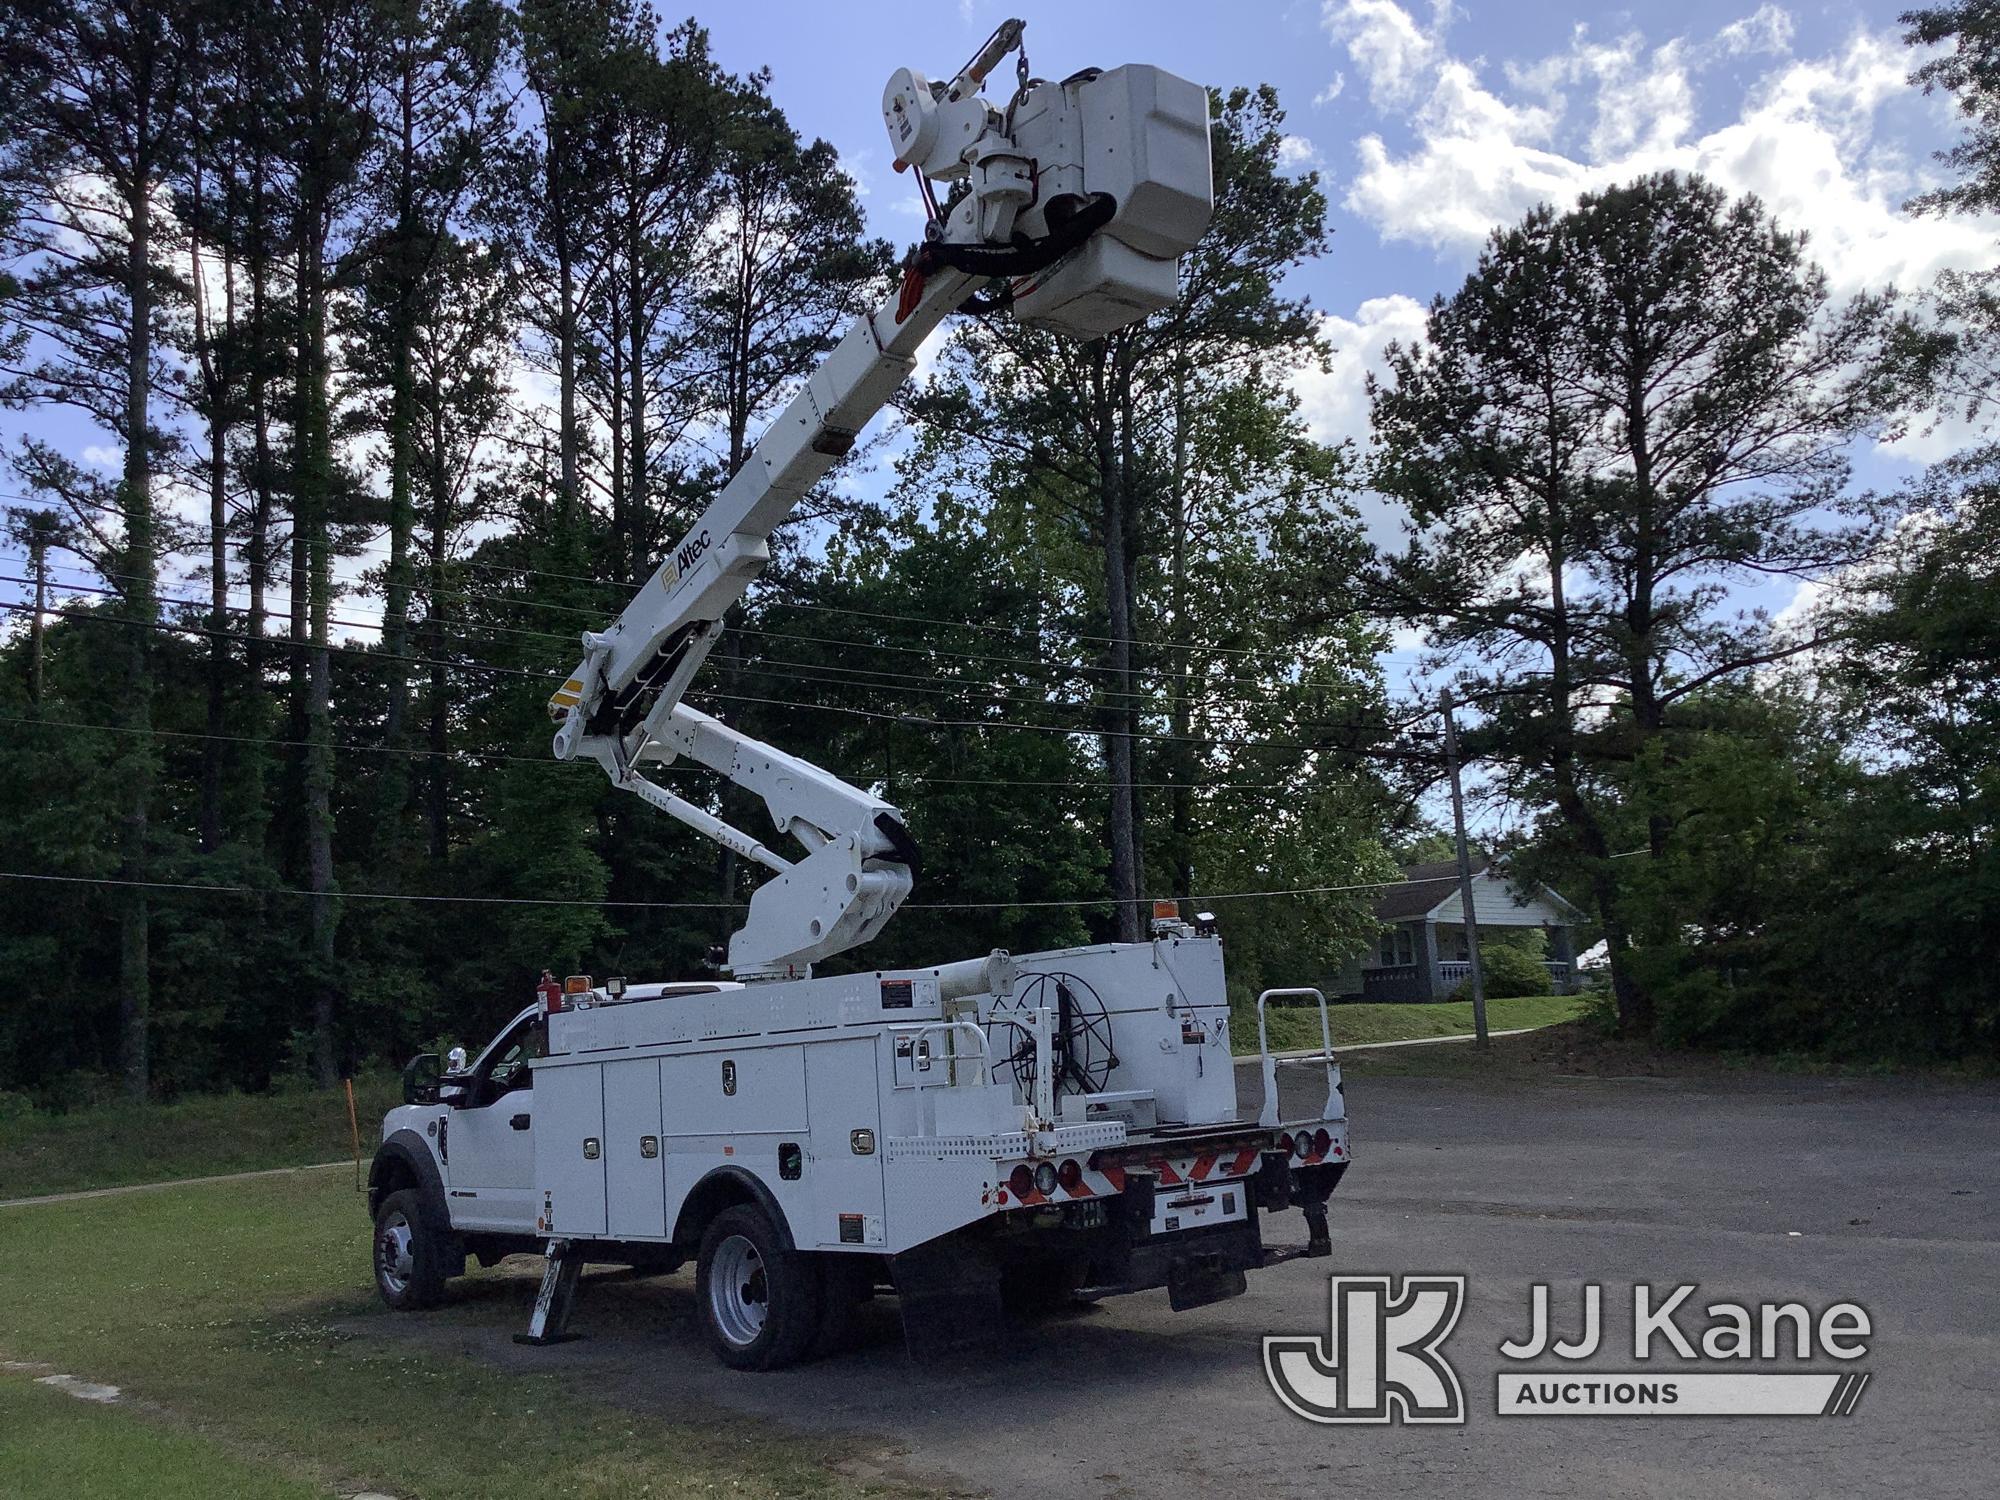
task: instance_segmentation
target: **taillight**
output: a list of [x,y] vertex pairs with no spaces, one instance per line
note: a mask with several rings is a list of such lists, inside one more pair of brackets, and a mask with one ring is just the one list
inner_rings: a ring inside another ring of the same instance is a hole
[[1293,1136],[1288,1132],[1281,1134],[1279,1141],[1279,1149],[1287,1156],[1294,1154],[1295,1144]]
[[1058,1169],[1057,1176],[1064,1191],[1073,1194],[1083,1185],[1083,1169],[1075,1159],[1065,1159]]
[[1026,1199],[1034,1190],[1035,1182],[1033,1173],[1027,1165],[1021,1164],[1013,1168],[1007,1183],[1017,1199]]
[[1314,1141],[1317,1155],[1324,1157],[1329,1153],[1332,1139],[1328,1130],[1321,1128],[1314,1133]]
[[1036,1166],[1033,1176],[1033,1184],[1035,1189],[1045,1196],[1053,1195],[1058,1185],[1058,1171],[1052,1163],[1042,1162]]
[[1296,1139],[1295,1146],[1296,1153],[1302,1160],[1312,1155],[1312,1137],[1310,1132],[1302,1132]]

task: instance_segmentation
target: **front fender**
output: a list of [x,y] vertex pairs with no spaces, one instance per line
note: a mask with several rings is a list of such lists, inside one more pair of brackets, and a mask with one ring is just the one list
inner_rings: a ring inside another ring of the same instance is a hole
[[411,1178],[418,1189],[424,1212],[438,1232],[449,1234],[451,1227],[444,1183],[433,1150],[425,1138],[412,1129],[399,1129],[386,1138],[376,1152],[369,1173],[368,1211],[372,1220],[379,1211],[382,1199]]

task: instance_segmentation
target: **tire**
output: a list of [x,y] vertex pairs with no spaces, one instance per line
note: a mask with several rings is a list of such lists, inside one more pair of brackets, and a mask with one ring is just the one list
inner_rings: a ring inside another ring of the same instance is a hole
[[[395,1311],[413,1311],[437,1306],[444,1299],[446,1282],[453,1269],[451,1236],[437,1232],[425,1210],[419,1189],[406,1188],[387,1195],[378,1210],[372,1243],[375,1283],[384,1302]],[[458,1270],[463,1268],[463,1251],[458,1253]]]
[[795,1363],[808,1351],[820,1326],[821,1275],[811,1258],[787,1246],[766,1215],[754,1206],[738,1205],[719,1212],[704,1234],[698,1261],[696,1289],[698,1312],[708,1342],[722,1363],[736,1369],[771,1370]]

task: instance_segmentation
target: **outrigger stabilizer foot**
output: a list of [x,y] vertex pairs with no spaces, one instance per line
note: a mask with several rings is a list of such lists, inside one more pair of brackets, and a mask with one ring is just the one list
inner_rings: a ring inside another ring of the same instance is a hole
[[577,1253],[574,1240],[552,1239],[547,1245],[544,1273],[527,1332],[513,1335],[514,1343],[538,1346],[553,1344],[580,1337],[566,1330],[575,1299],[582,1267],[582,1257]]
[[1303,1255],[1314,1258],[1330,1256],[1332,1252],[1328,1221],[1328,1207],[1325,1198],[1315,1201],[1308,1201],[1300,1206],[1308,1229],[1308,1240]]

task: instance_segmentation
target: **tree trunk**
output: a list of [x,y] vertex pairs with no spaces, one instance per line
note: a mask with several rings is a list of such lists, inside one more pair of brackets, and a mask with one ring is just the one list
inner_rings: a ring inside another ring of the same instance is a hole
[[449,774],[449,686],[444,665],[446,616],[445,570],[450,528],[449,486],[446,476],[441,401],[433,406],[429,570],[429,597],[426,609],[430,657],[428,746],[431,772],[426,792],[429,855],[435,862],[446,860],[449,850],[450,779]]
[[[129,731],[120,777],[125,800],[121,822],[119,879],[135,883],[123,888],[120,906],[118,989],[122,1071],[126,1094],[142,1101],[150,1091],[150,914],[147,888],[150,801],[154,774],[150,709],[150,653],[152,626],[157,613],[154,526],[151,503],[149,406],[151,338],[150,173],[143,158],[137,162],[127,197],[130,230],[126,269],[130,317],[125,413],[126,439],[121,499],[125,532],[125,608],[133,623],[127,626],[121,720]],[[147,133],[143,90],[136,133],[142,140]]]
[[389,553],[384,590],[383,653],[387,659],[384,742],[389,752],[383,758],[380,811],[387,824],[384,842],[393,840],[409,804],[409,763],[402,754],[409,689],[409,613],[412,588],[410,549],[414,526],[413,465],[415,410],[413,351],[417,264],[415,242],[424,229],[417,221],[414,179],[416,144],[414,44],[406,39],[397,103],[399,114],[397,224],[392,250],[391,381],[388,441],[390,470]]
[[[574,520],[580,500],[580,444],[577,409],[577,351],[579,318],[572,251],[568,239],[570,225],[565,224],[557,244],[559,297],[557,341],[559,392],[559,453],[564,527]],[[559,179],[561,172],[553,149],[549,158],[550,177]],[[567,197],[565,184],[551,182],[556,197]]]
[[[223,776],[226,757],[226,703],[229,665],[227,488],[229,435],[232,427],[233,359],[228,342],[234,334],[234,259],[225,246],[222,256],[224,312],[220,336],[208,315],[198,233],[189,240],[198,363],[207,406],[210,597],[206,692],[206,737],[203,747],[197,823],[199,851],[212,854],[223,843]],[[201,178],[197,172],[196,191],[199,195]]]
[[43,670],[44,616],[47,606],[47,541],[38,539],[32,546],[31,559],[35,590],[35,610],[30,622],[30,652],[28,682],[30,702],[39,711],[43,696]]
[[628,510],[629,534],[625,540],[628,578],[635,583],[644,576],[648,472],[646,431],[645,304],[643,238],[635,223],[628,236],[627,252],[629,279],[626,313],[627,322],[630,438],[627,444],[631,498]]
[[298,658],[303,666],[303,773],[306,873],[309,902],[308,982],[310,994],[311,1066],[315,1081],[325,1088],[337,1081],[334,1029],[336,1005],[336,937],[340,910],[334,885],[331,794],[334,779],[329,641],[332,471],[326,319],[325,254],[328,225],[324,161],[309,159],[302,171],[305,233],[300,244],[297,418],[295,440],[298,456],[295,555],[305,570],[305,588],[294,587],[294,610],[307,613]]

